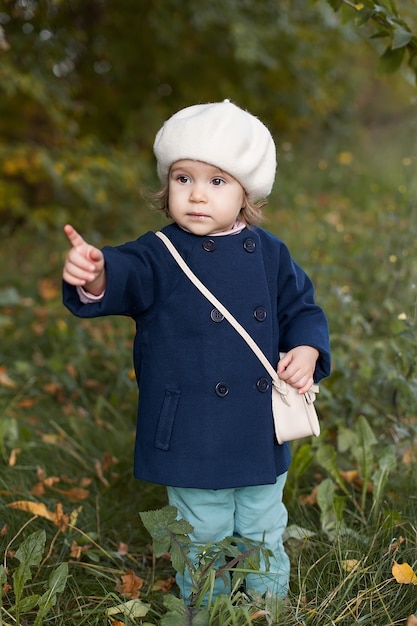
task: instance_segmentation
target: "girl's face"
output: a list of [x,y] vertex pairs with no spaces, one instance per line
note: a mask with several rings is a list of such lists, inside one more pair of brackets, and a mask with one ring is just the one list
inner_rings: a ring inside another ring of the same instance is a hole
[[237,180],[215,166],[199,161],[185,159],[176,162],[171,166],[169,177],[169,214],[176,223],[194,234],[202,236],[228,231],[233,227],[240,212],[245,203],[245,193],[243,188]]

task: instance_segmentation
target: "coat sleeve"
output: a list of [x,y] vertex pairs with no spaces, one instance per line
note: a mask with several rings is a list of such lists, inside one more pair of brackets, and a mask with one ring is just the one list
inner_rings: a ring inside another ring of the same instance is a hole
[[137,319],[153,310],[155,303],[155,294],[159,292],[158,288],[161,282],[166,282],[166,275],[158,269],[163,260],[159,257],[162,246],[154,246],[155,238],[154,233],[148,233],[137,240],[117,247],[108,246],[103,248],[106,272],[106,290],[101,301],[90,303],[81,303],[76,288],[63,281],[63,301],[65,305],[74,315],[84,318],[112,315],[124,315]]
[[293,261],[287,248],[283,244],[280,254],[278,285],[278,317],[280,333],[280,351],[286,352],[295,347],[302,345],[312,346],[319,351],[319,355],[314,376],[315,382],[329,375],[331,364],[328,322],[322,308],[315,303],[314,288],[312,282],[306,273]]

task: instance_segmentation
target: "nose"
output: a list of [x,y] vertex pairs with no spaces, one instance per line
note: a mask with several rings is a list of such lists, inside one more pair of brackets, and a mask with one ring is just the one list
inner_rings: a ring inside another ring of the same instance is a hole
[[204,186],[202,183],[194,183],[191,188],[190,193],[190,201],[193,202],[205,202],[206,200],[206,194]]

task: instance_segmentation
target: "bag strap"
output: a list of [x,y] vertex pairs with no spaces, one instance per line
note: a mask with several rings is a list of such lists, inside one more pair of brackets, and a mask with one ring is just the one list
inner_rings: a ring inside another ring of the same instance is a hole
[[200,291],[217,309],[227,320],[237,332],[241,335],[270,375],[274,384],[281,393],[285,393],[286,382],[280,380],[276,371],[258,345],[244,328],[229,311],[216,297],[198,278],[193,272],[181,256],[169,238],[160,231],[156,231],[156,236],[161,239],[180,267],[187,276]]

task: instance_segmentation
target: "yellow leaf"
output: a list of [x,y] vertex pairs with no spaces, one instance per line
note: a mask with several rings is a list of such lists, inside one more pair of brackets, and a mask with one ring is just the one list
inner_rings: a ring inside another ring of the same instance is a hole
[[137,599],[133,599],[125,603],[118,605],[114,607],[108,608],[106,612],[108,616],[114,616],[112,615],[122,614],[126,615],[131,618],[140,617],[144,617],[149,612],[150,606],[141,602],[141,601]]
[[39,293],[43,299],[48,301],[55,299],[58,295],[60,291],[58,282],[49,278],[45,278],[38,281],[38,289]]
[[338,159],[339,163],[343,165],[350,165],[353,161],[353,155],[351,152],[345,151],[340,153],[339,152]]
[[400,564],[395,561],[394,560],[394,564],[392,568],[392,573],[396,581],[400,584],[410,584],[417,585],[417,577],[413,570],[408,563],[404,563]]
[[21,449],[20,448],[16,448],[11,451],[11,452],[8,463],[9,467],[14,467],[16,464],[17,458],[21,451]]
[[355,559],[346,559],[348,560],[344,560],[341,562],[342,568],[343,570],[349,573],[355,570],[358,566],[360,562],[361,561],[359,561]]
[[46,519],[53,522],[55,521],[55,513],[54,513],[47,509],[46,505],[43,503],[34,502],[30,501],[16,501],[8,504],[10,508],[21,510],[32,514],[37,515]]
[[11,508],[21,510],[46,519],[52,522],[63,531],[67,529],[69,521],[69,517],[68,514],[64,514],[62,508],[62,504],[57,503],[55,512],[50,511],[43,502],[21,501],[16,501],[8,504],[7,506]]

